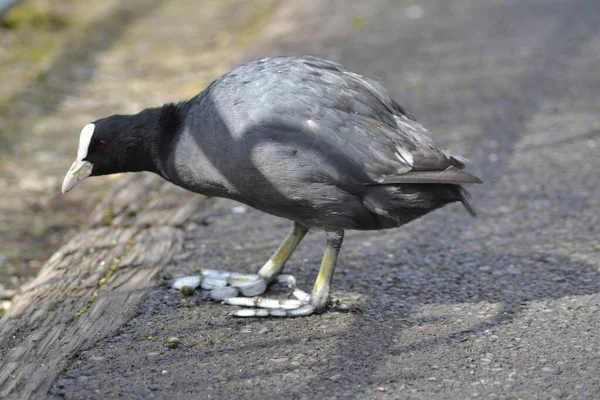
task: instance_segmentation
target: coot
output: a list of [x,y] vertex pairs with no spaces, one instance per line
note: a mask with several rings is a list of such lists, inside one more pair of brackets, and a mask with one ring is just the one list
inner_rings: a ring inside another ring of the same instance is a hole
[[[375,230],[399,227],[449,203],[459,201],[475,216],[463,184],[482,183],[477,177],[463,171],[466,160],[435,143],[427,134],[427,130],[401,107],[377,81],[350,71],[336,63],[313,57],[273,57],[247,63],[223,75],[190,100],[146,109],[135,115],[113,115],[85,125],[80,135],[77,157],[66,176],[61,191],[67,192],[87,177],[126,172],[150,171],[175,184],[194,192],[236,200],[262,211],[293,221],[293,228],[277,250],[255,276],[246,276],[218,271],[204,272],[206,287],[230,285],[214,291],[214,298],[226,297],[226,303],[252,307],[234,314],[240,316],[296,316],[322,312],[328,308],[331,279],[346,229]],[[324,230],[326,238],[326,249],[312,295],[295,289],[296,299],[277,301],[253,296],[262,294],[269,283],[278,281],[294,285],[294,278],[281,273],[285,263],[309,229]]]

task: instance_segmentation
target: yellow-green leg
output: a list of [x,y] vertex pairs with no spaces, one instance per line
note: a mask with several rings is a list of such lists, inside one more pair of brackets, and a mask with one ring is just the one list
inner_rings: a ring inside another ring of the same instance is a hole
[[295,277],[291,275],[280,275],[286,263],[308,231],[307,227],[295,222],[292,229],[269,260],[262,266],[257,275],[231,274],[227,277],[227,285],[223,288],[217,288],[212,290],[211,295],[212,299],[224,300],[224,302],[234,302],[244,298],[235,297],[238,293],[245,297],[251,297],[258,296],[264,293],[270,283],[275,282],[283,284],[294,290],[296,285]]
[[340,231],[326,232],[326,247],[319,273],[314,285],[311,297],[311,303],[315,308],[315,312],[319,313],[325,311],[328,305],[331,282],[343,240],[344,231]]
[[286,263],[300,242],[304,237],[309,229],[299,223],[295,223],[291,231],[268,261],[262,266],[258,273],[258,275],[270,281],[275,277],[281,274],[281,272]]

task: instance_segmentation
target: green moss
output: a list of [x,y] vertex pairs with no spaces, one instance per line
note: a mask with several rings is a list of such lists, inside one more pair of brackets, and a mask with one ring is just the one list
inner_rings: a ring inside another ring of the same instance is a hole
[[86,313],[95,301],[101,291],[103,287],[114,274],[118,268],[120,263],[120,258],[115,258],[111,263],[106,273],[98,282],[98,289],[93,292],[90,298],[82,308],[76,312],[74,316],[77,318]]
[[174,349],[178,347],[181,343],[181,341],[179,338],[175,337],[171,337],[167,339],[166,344],[168,348]]
[[[48,34],[38,41],[32,42],[30,46],[18,47],[14,49],[11,55],[11,62],[21,62],[40,63],[49,61],[53,58],[55,51],[59,48],[60,40],[56,35]],[[36,78],[35,76],[31,78]]]
[[75,319],[76,318],[80,318],[79,317],[87,312],[96,299],[99,293],[95,290],[90,298],[82,308],[74,314]]
[[4,16],[1,22],[1,26],[7,29],[37,29],[47,31],[58,31],[67,27],[69,23],[67,16],[51,8],[49,4],[43,4],[21,3],[9,9]]
[[332,300],[330,306],[333,308],[337,308],[342,306],[345,304],[345,300],[343,299],[337,299],[337,298]]
[[98,285],[100,287],[104,285],[114,274],[118,268],[120,263],[120,259],[119,258],[115,258],[112,262],[106,274],[99,280]]
[[124,253],[128,253],[134,246],[136,244],[136,240],[137,234],[138,236],[140,232],[138,232],[132,236],[127,242],[124,247]]
[[113,222],[112,207],[108,206],[107,206],[104,212],[103,220],[103,224],[106,226],[110,226],[112,223]]
[[357,15],[353,17],[352,16],[351,23],[352,27],[357,30],[362,30],[366,24],[367,20],[367,17],[363,15]]
[[184,296],[191,296],[194,294],[195,290],[195,289],[189,286],[183,286],[180,291]]

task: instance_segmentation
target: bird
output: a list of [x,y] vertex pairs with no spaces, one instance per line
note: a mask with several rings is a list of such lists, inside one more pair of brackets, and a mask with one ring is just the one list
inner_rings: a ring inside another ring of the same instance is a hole
[[[258,210],[293,221],[292,228],[279,247],[257,273],[245,275],[227,271],[208,270],[202,275],[207,287],[214,287],[213,298],[242,307],[233,315],[244,317],[293,317],[324,313],[333,304],[330,295],[331,282],[346,230],[379,230],[400,227],[449,203],[460,202],[472,216],[476,215],[464,184],[483,183],[479,178],[463,170],[469,160],[451,152],[434,141],[424,127],[396,101],[377,79],[354,72],[335,62],[311,56],[274,56],[247,62],[218,77],[197,95],[187,100],[147,109],[133,115],[112,115],[87,124],[80,133],[76,159],[64,178],[61,192],[66,193],[88,177],[128,172],[150,171],[174,184],[196,193],[235,200]],[[312,229],[325,232],[325,250],[317,277],[311,294],[295,288],[295,277],[282,274],[285,264],[307,232]],[[269,285],[277,282],[293,287],[293,298],[277,300],[262,296]]]

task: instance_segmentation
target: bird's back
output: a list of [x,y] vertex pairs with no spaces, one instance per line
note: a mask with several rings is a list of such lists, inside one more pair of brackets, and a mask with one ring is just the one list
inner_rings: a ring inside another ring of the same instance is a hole
[[188,105],[192,110],[186,123],[189,146],[194,144],[211,157],[208,168],[224,185],[223,193],[215,194],[240,200],[265,211],[292,219],[304,221],[308,218],[323,224],[342,224],[341,220],[355,218],[343,228],[374,229],[385,227],[380,218],[399,219],[390,209],[412,204],[419,200],[418,192],[422,192],[420,210],[434,209],[448,202],[461,200],[463,191],[456,185],[480,180],[462,171],[464,159],[449,152],[427,136],[427,131],[393,100],[386,90],[377,82],[347,70],[335,63],[311,57],[279,57],[260,60],[243,65],[220,77]]

